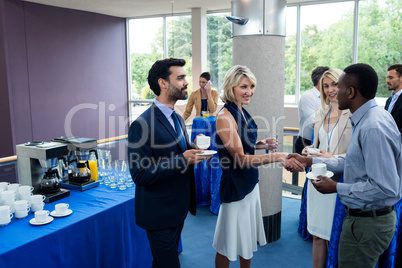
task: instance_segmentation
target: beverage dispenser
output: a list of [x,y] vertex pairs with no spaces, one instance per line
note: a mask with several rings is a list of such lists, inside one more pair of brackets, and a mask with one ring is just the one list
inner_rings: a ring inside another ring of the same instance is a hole
[[[70,192],[68,190],[60,188],[60,184],[57,184],[57,180],[62,180],[57,171],[59,169],[58,164],[58,159],[68,154],[67,146],[65,144],[53,142],[29,142],[24,144],[16,145],[18,173],[18,180],[21,185],[30,185],[34,187],[33,194],[42,194],[46,196],[45,202],[53,202],[65,197],[69,196]],[[43,185],[50,176],[51,173],[52,179],[52,185],[48,182],[47,187],[41,187],[42,181],[44,182]],[[51,191],[49,190],[49,186],[53,186]]]

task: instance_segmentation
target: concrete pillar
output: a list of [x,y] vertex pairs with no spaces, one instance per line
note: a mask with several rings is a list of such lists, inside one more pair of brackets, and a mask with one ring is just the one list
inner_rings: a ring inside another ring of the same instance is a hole
[[206,12],[206,8],[191,8],[192,20],[192,72],[193,90],[198,89],[199,79],[200,74],[207,71],[207,31]]
[[[251,102],[246,108],[254,118],[259,128],[258,139],[264,139],[264,133],[271,132],[277,133],[280,145],[278,151],[283,151],[284,94],[285,56],[285,30],[282,26],[284,19],[285,2],[281,0],[257,0],[255,1],[232,1],[232,15],[239,19],[248,17],[248,21],[245,25],[233,24],[233,65],[244,65],[250,68],[257,78],[257,86]],[[267,241],[272,242],[280,239],[281,223],[282,191],[282,166],[277,163],[264,166],[259,168],[260,191],[263,219]]]

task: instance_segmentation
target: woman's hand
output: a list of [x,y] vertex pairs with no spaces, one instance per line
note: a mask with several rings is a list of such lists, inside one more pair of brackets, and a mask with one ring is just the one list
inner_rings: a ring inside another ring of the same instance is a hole
[[320,150],[320,152],[312,152],[307,155],[309,156],[316,157],[329,158],[334,157],[333,155],[327,152]]
[[279,161],[285,169],[289,170],[298,171],[303,171],[304,169],[304,165],[299,161],[295,158],[288,158],[289,153],[276,153]]
[[211,83],[212,82],[208,81],[205,86],[204,88],[208,94],[209,93],[210,93],[212,88],[211,87]]
[[272,150],[272,151],[276,152],[276,151],[278,147],[278,141],[274,138],[266,138],[266,139],[258,141],[256,144],[255,148],[258,149]]
[[312,146],[308,146],[304,147],[304,149],[302,150],[302,154],[303,156],[307,156],[308,155],[307,150],[310,148],[312,148]]

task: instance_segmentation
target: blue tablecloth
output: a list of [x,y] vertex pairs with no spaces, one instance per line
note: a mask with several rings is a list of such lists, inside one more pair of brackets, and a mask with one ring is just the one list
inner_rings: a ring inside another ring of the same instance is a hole
[[[398,218],[394,237],[389,247],[380,257],[378,265],[379,268],[397,268],[402,267],[402,246],[402,199],[395,206],[396,213]],[[338,252],[340,235],[342,231],[342,226],[343,220],[346,214],[343,203],[337,198],[335,207],[333,223],[329,245],[326,268],[327,267],[333,268],[338,267]],[[304,197],[302,201],[300,212],[298,231],[306,241],[311,235],[307,230],[307,212],[306,208],[307,202],[307,177],[306,179],[304,190]],[[343,182],[343,177],[342,175],[339,182]]]
[[[205,160],[194,167],[196,184],[197,206],[201,206],[210,205],[210,211],[216,215],[218,214],[220,205],[219,189],[222,172],[220,166],[218,154],[215,154],[211,159]],[[217,150],[216,137],[216,116],[212,116],[207,118],[199,117],[194,118],[193,121],[191,137],[191,142],[193,142],[196,136],[200,134],[203,134],[211,137],[211,145],[209,150]]]
[[26,268],[38,267],[42,268],[59,267],[92,267],[152,267],[152,257],[145,231],[135,224],[134,203],[134,186],[123,191],[101,186],[83,192],[71,190],[70,196],[55,202],[45,205],[45,210],[53,211],[56,203],[69,203],[73,213],[69,216],[62,218],[54,218],[53,222],[42,226],[34,226],[29,224],[29,220],[35,217],[31,211],[27,218],[19,220],[13,218],[10,224],[0,228],[0,267]]

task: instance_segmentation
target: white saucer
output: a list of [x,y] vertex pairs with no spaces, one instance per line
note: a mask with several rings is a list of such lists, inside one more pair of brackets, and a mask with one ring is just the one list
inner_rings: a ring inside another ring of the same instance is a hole
[[[313,176],[312,172],[310,172],[306,174],[306,177],[311,180],[319,180],[318,178]],[[333,176],[334,174],[334,173],[330,171],[326,171],[328,172],[323,176],[328,177],[329,177],[329,178]]]
[[56,211],[52,211],[50,214],[51,216],[56,217],[64,217],[69,215],[72,214],[73,211],[71,209],[67,209],[66,213],[64,214],[57,214]]
[[35,225],[44,225],[49,223],[52,222],[54,218],[50,216],[48,216],[47,220],[43,222],[36,222],[36,219],[34,218],[29,221],[30,224]]
[[206,156],[213,155],[217,153],[217,151],[213,150],[204,150],[204,152],[202,153],[196,153],[196,155]]

